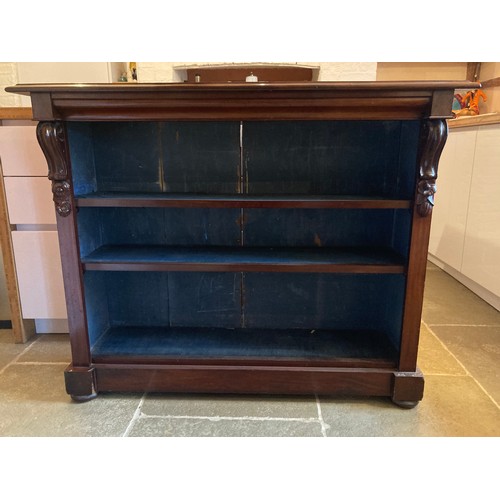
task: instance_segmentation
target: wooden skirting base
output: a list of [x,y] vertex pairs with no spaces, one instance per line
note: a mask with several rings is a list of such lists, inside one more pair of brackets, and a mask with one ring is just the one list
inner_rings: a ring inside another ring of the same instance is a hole
[[150,365],[100,364],[87,368],[75,368],[70,365],[65,373],[67,391],[74,400],[81,401],[95,397],[100,392],[154,392],[177,393],[250,394],[314,395],[333,396],[386,396],[391,398],[396,404],[407,409],[414,406],[423,398],[424,380],[421,372],[396,372],[388,369],[311,367],[203,365]]

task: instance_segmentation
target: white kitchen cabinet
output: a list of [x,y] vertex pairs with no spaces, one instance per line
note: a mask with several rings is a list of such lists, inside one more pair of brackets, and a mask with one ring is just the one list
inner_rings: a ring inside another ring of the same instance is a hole
[[23,225],[30,225],[37,224],[44,225],[48,224],[55,225],[56,223],[55,211],[52,197],[51,186],[46,177],[7,177],[4,179],[9,218],[10,224]]
[[10,238],[12,246],[17,290],[23,319],[34,319],[37,333],[67,331],[66,312],[61,266],[61,261],[56,226],[55,210],[52,198],[51,184],[47,178],[48,171],[47,164],[36,138],[36,125],[5,125],[0,127],[0,158],[3,176],[4,197],[6,201],[8,222],[10,229]]
[[477,133],[473,172],[468,207],[468,219],[465,234],[463,259],[461,272],[500,298],[500,124],[480,127]]
[[4,177],[36,176],[47,177],[48,173],[47,163],[37,142],[36,135],[36,126],[19,126],[15,125],[9,126],[3,125],[0,130],[0,160],[2,164],[2,169]]
[[449,273],[493,306],[500,310],[500,123],[494,124],[452,128],[440,161],[438,176],[438,189],[432,222],[429,249],[429,259]]
[[12,236],[15,258],[15,263],[19,287],[23,317],[28,318],[39,318],[43,319],[58,318],[63,319],[67,317],[57,231],[13,231]]
[[467,202],[469,195],[474,156],[477,127],[473,127],[459,132],[451,131],[440,160],[437,183],[436,204],[433,214],[429,252],[442,260],[455,269],[460,271],[463,253],[465,230],[467,222]]

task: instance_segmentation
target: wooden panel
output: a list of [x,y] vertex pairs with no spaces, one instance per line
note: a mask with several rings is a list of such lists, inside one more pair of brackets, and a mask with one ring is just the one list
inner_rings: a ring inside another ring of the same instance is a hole
[[258,77],[259,82],[289,82],[293,81],[298,82],[305,82],[313,80],[313,72],[315,68],[294,66],[288,67],[278,65],[274,67],[256,65],[256,66],[247,65],[244,67],[215,67],[209,68],[207,67],[187,68],[187,81],[190,83],[195,83],[195,76],[200,75],[200,82],[207,83],[242,82],[246,82],[246,77],[252,73]]
[[67,318],[59,248],[57,231],[15,231],[12,235],[23,316],[27,318]]
[[[334,82],[254,84],[150,84],[66,85],[22,85],[6,88],[8,92],[25,94],[31,92],[34,118],[38,120],[66,119],[70,121],[103,120],[234,120],[249,119],[253,120],[322,119],[412,119],[429,117],[433,100],[433,92],[440,89],[452,92],[457,88],[479,88],[480,84],[462,81],[430,82]],[[451,103],[446,117],[451,117]]]
[[32,120],[32,112],[31,107],[0,107],[0,120]]
[[[227,366],[119,365],[96,365],[97,391],[176,392],[224,393],[282,394],[348,395],[381,396],[390,396],[392,392],[392,372],[388,370],[366,369],[349,370],[344,368],[294,367]],[[66,386],[71,391],[72,387]]]
[[12,176],[42,176],[47,177],[48,170],[46,161],[36,139],[36,126],[2,126],[0,129],[0,160],[2,163],[3,174],[5,177]]
[[274,196],[224,195],[156,194],[119,193],[105,192],[79,196],[75,201],[77,206],[82,207],[161,207],[184,208],[294,208],[340,208],[344,209],[353,208],[377,209],[392,208],[410,208],[412,202],[408,199],[389,199],[373,197],[347,196],[302,196],[278,195]]
[[260,247],[256,248],[226,247],[182,247],[124,245],[120,246],[103,246],[81,259],[85,270],[181,271],[204,271],[208,272],[227,271],[307,272],[344,273],[403,273],[405,269],[405,262],[403,257],[389,249],[368,247],[308,248],[270,248]]
[[56,224],[55,212],[52,197],[51,185],[47,178],[39,177],[7,177],[5,180],[5,185],[10,224]]

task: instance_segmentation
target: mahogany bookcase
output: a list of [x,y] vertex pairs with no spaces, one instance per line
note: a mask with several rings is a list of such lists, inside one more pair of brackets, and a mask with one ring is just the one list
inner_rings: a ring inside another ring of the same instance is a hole
[[65,372],[67,393],[80,402],[107,391],[292,394],[387,396],[402,407],[414,407],[423,396],[424,379],[416,366],[429,234],[439,158],[446,139],[454,89],[478,86],[469,82],[349,82],[214,84],[17,85],[6,90],[31,96],[39,143],[47,159],[56,209],[73,360]]

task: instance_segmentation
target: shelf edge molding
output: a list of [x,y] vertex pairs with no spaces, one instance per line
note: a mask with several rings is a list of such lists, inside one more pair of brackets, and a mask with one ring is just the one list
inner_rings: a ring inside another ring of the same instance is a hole
[[[322,256],[314,249],[302,249],[293,255],[278,249],[253,249],[237,247],[216,249],[212,248],[199,249],[195,252],[188,252],[188,249],[167,247],[145,247],[139,248],[114,246],[116,247],[101,247],[82,259],[82,263],[84,271],[132,271],[205,272],[276,272],[291,273],[296,272],[319,273],[401,274],[407,271],[403,258],[388,250],[378,249],[379,259],[367,259],[368,251],[365,255],[362,250],[338,249],[329,253],[321,252]],[[183,259],[178,256],[183,253],[187,253]]]
[[407,209],[411,207],[411,201],[403,199],[388,199],[365,197],[326,196],[311,196],[301,195],[293,198],[259,195],[255,196],[249,195],[208,195],[157,193],[134,195],[127,193],[93,193],[95,194],[80,195],[75,198],[76,207],[142,207],[189,208],[290,208],[317,209],[326,208],[349,209],[359,208],[370,209]]

